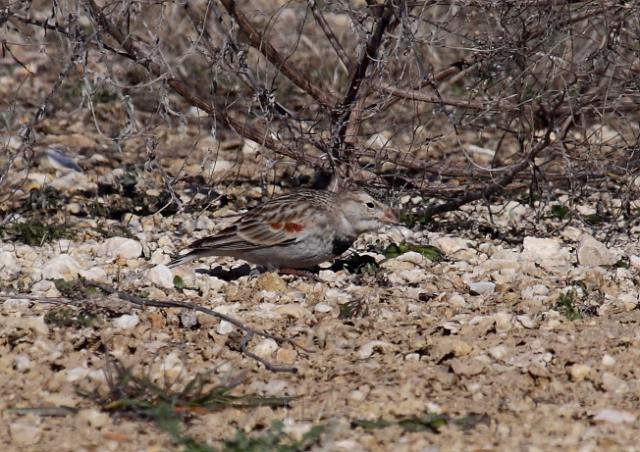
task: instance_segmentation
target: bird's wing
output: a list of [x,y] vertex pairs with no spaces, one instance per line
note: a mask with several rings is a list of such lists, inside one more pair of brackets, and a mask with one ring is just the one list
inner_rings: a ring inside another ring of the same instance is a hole
[[247,213],[233,224],[214,235],[195,241],[188,248],[195,249],[215,249],[223,251],[237,251],[258,249],[281,246],[297,242],[305,238],[310,232],[311,227],[321,225],[319,207],[303,203],[291,203],[290,199],[275,199]]

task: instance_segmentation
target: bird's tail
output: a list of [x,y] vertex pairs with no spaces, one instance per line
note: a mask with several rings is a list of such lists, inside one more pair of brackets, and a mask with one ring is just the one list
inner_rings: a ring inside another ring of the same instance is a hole
[[199,257],[198,250],[194,250],[187,253],[179,256],[175,256],[172,260],[166,267],[173,268],[186,263],[194,260]]

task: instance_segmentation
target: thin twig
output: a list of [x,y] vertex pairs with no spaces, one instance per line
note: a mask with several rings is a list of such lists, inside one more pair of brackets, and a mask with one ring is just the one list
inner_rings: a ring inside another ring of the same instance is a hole
[[252,47],[259,51],[284,75],[296,85],[312,97],[322,105],[328,108],[332,108],[335,104],[335,96],[326,89],[321,88],[312,83],[309,79],[304,77],[302,71],[298,68],[294,67],[292,63],[282,56],[266,38],[263,33],[259,32],[244,14],[237,6],[235,0],[220,0],[227,11],[235,20],[238,25],[247,37]]
[[350,74],[350,63],[347,54],[323,15],[315,0],[308,0],[309,6],[316,21],[324,33],[327,39],[335,51],[338,58],[346,72]]
[[329,147],[329,152],[336,160],[344,162],[347,156],[343,156],[341,151],[344,144],[349,119],[361,86],[370,63],[377,58],[378,51],[382,43],[383,36],[394,14],[391,0],[386,0],[386,9],[379,19],[375,23],[374,30],[369,39],[357,65],[353,69],[348,87],[340,104],[335,107],[335,117],[332,135]]

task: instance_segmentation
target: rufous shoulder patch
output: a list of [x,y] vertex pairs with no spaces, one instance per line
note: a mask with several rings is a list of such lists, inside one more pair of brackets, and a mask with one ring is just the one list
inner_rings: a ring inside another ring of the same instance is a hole
[[301,231],[304,227],[304,225],[299,223],[285,223],[284,228],[286,232],[291,233],[297,232]]
[[282,229],[282,223],[275,222],[270,224],[271,229],[275,230],[279,230]]

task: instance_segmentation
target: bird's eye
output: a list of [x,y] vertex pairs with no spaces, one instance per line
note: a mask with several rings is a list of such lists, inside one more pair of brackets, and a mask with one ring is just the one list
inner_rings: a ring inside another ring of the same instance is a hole
[[373,209],[375,206],[376,205],[372,202],[367,202],[366,205],[368,208]]

